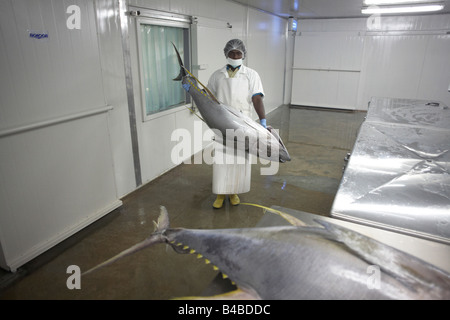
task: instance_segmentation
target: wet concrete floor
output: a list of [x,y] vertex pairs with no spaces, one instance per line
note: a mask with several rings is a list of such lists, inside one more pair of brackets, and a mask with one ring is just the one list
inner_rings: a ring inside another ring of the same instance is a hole
[[[232,285],[224,282],[217,285],[218,272],[195,255],[179,254],[166,245],[158,245],[141,251],[81,278],[80,289],[69,290],[66,283],[71,274],[67,273],[67,268],[72,265],[79,266],[83,272],[147,237],[154,230],[153,221],[158,218],[160,205],[164,205],[169,213],[171,227],[207,229],[254,227],[264,215],[263,209],[243,205],[233,206],[227,201],[222,209],[211,208],[215,197],[211,192],[212,167],[206,164],[182,164],[122,199],[124,205],[22,267],[15,273],[0,271],[0,299],[169,299],[177,297],[205,295],[219,293]],[[367,113],[310,108],[282,106],[268,115],[268,124],[279,129],[293,161],[279,165],[276,175],[261,175],[261,168],[268,167],[259,163],[252,166],[252,180],[251,191],[240,196],[242,202],[249,202],[270,207],[274,205],[326,216],[330,215],[331,206],[342,176],[345,156],[352,149],[359,127]]]

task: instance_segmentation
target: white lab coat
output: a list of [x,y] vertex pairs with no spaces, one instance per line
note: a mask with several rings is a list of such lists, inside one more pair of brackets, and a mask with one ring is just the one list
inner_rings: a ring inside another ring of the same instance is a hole
[[[251,117],[253,108],[252,96],[256,94],[264,94],[262,83],[258,74],[255,70],[242,65],[233,78],[229,77],[226,66],[218,70],[211,75],[208,84],[208,88],[214,93],[218,100],[231,107]],[[232,164],[225,163],[221,164],[213,163],[213,171],[212,192],[216,194],[238,194],[245,193],[250,191],[251,174],[251,161],[250,156],[247,152],[244,159],[240,158],[236,155]],[[216,143],[215,150],[221,152],[226,153],[226,147],[220,146]],[[216,153],[216,157],[221,156]]]

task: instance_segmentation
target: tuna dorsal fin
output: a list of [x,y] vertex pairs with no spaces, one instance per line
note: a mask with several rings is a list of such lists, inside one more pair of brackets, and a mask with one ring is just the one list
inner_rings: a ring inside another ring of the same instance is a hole
[[167,210],[164,206],[160,206],[160,214],[157,220],[157,222],[154,222],[155,229],[154,232],[161,232],[169,228],[169,216]]

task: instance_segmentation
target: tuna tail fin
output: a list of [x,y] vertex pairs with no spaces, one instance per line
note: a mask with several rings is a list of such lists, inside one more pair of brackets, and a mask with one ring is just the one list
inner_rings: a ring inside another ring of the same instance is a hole
[[176,52],[180,66],[180,71],[179,75],[175,78],[172,80],[177,81],[181,81],[184,76],[188,75],[190,76],[198,82],[205,90],[208,94],[216,103],[221,104],[218,100],[208,88],[202,83],[184,66],[180,55],[176,47],[172,41],[172,44]]
[[146,248],[152,245],[166,242],[166,237],[162,234],[165,230],[169,228],[169,222],[168,213],[165,207],[161,205],[160,210],[160,215],[157,222],[154,222],[155,227],[155,231],[149,237],[142,241],[121,252],[113,257],[103,262],[83,273],[82,274],[83,276],[113,263],[120,259]]
[[183,77],[187,75],[187,74],[185,70],[185,66],[184,68],[183,62],[179,53],[179,52],[173,42],[172,43],[172,44],[176,52],[178,60],[180,67],[180,71],[179,75],[175,78],[172,80],[177,81],[181,81]]

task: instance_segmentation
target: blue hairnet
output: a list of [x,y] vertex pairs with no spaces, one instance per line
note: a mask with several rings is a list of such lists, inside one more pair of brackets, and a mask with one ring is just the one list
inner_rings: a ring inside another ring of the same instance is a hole
[[237,50],[243,53],[243,59],[245,58],[246,54],[246,48],[242,40],[238,39],[233,39],[229,41],[228,41],[226,45],[225,44],[224,53],[226,57],[228,57],[228,53],[233,50]]

